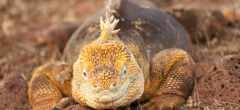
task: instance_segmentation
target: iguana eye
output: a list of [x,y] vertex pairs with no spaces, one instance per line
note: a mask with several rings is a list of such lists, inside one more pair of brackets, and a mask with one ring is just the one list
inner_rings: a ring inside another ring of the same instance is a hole
[[126,70],[124,70],[123,74],[126,74]]
[[85,67],[83,70],[83,76],[87,79],[88,78],[87,74],[85,70]]
[[120,77],[122,81],[126,76],[127,74],[127,66],[124,65],[123,69],[121,73],[121,77]]

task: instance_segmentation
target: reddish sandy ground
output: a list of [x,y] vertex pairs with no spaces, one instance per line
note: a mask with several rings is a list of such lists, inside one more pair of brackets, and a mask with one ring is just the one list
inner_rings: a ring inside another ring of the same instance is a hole
[[[30,80],[34,70],[45,63],[59,60],[62,55],[61,51],[59,51],[59,46],[47,45],[42,44],[36,37],[50,26],[56,23],[64,21],[67,22],[74,22],[78,21],[83,22],[86,20],[105,6],[107,0],[56,0],[0,0],[0,109],[13,110],[23,109],[24,110],[31,109],[31,105],[29,104],[27,91]],[[237,110],[240,109],[240,86],[240,55],[240,42],[240,23],[235,15],[235,19],[230,17],[221,30],[213,31],[215,33],[203,39],[200,36],[198,41],[194,43],[194,49],[195,53],[193,57],[196,62],[196,82],[191,97],[188,98],[185,108],[194,109],[198,109],[211,108],[220,109],[224,108],[228,110],[233,109]],[[216,7],[222,10],[225,7],[240,12],[240,2],[237,0],[223,1],[225,0],[203,0],[207,5],[205,6]],[[168,11],[168,9],[173,9],[181,10],[181,6],[179,0],[152,0],[160,9],[170,13],[171,14],[177,14]],[[186,4],[192,3],[194,1],[188,0],[184,0]],[[199,24],[205,25],[206,24],[199,21]],[[226,56],[228,55],[237,55],[235,56]],[[205,31],[200,29],[199,29],[199,31]],[[210,13],[213,10],[209,10]],[[203,11],[204,13],[209,11]]]

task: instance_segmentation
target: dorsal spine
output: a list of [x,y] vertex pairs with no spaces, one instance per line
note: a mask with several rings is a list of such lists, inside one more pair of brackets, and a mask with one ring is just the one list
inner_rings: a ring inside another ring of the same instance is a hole
[[101,33],[101,37],[103,42],[107,42],[105,41],[109,38],[113,38],[111,37],[120,31],[120,29],[114,30],[114,29],[118,23],[119,21],[119,19],[116,19],[113,14],[115,12],[117,12],[113,9],[112,8],[112,2],[114,1],[110,0],[109,0],[109,4],[106,7],[106,15],[105,22],[104,22],[102,17],[100,17],[100,23]]

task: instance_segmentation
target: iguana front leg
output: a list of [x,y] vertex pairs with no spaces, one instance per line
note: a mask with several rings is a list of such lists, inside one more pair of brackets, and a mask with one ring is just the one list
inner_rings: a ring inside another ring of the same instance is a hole
[[144,110],[145,109],[154,110],[174,109],[176,107],[180,107],[177,105],[181,105],[185,103],[185,99],[187,98],[191,91],[193,87],[194,83],[193,76],[194,78],[193,73],[195,69],[194,64],[195,64],[191,57],[184,51],[180,49],[168,49],[158,53],[152,58],[151,63],[150,80],[151,84],[149,88],[150,89],[145,90],[143,97],[144,96],[152,97],[149,102],[142,106]]
[[38,68],[37,69],[34,73],[29,86],[29,99],[30,103],[33,107],[33,110],[46,110],[51,109],[52,106],[55,105],[62,107],[66,106],[67,98],[62,98],[65,97],[70,97],[71,99],[71,89],[72,69],[67,63],[63,62],[57,62],[53,63],[47,64]]

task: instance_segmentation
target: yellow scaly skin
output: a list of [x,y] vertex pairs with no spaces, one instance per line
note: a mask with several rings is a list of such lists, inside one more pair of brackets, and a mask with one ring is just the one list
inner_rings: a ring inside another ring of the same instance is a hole
[[116,31],[107,23],[114,24],[115,20],[111,20],[107,18],[106,23],[101,24],[101,36],[92,42],[87,44],[81,48],[78,56],[73,66],[64,62],[58,62],[47,64],[38,68],[35,72],[30,82],[29,95],[30,104],[33,106],[33,110],[51,109],[52,105],[57,105],[62,108],[64,108],[63,100],[67,97],[83,105],[98,109],[112,109],[126,105],[138,99],[141,104],[141,109],[172,109],[177,106],[184,104],[186,99],[190,93],[193,86],[193,82],[194,62],[186,51],[179,49],[166,49],[154,55],[149,62],[140,50],[138,46],[133,43],[124,43],[115,35],[119,30]]

